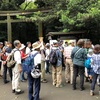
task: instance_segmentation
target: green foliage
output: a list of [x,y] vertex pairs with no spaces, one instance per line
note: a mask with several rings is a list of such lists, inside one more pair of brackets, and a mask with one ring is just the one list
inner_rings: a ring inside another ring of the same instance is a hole
[[[42,21],[43,22],[48,22],[48,23],[52,20],[54,20],[58,18],[59,16],[58,12],[60,8],[64,6],[65,5],[63,5],[65,0],[57,0],[59,1],[53,0],[36,0],[35,4],[34,5],[34,6],[30,6],[28,2],[28,4],[24,2],[20,7],[22,8],[20,9],[24,9],[27,8],[32,9],[37,7],[33,7],[37,5],[38,5],[37,8],[40,8],[41,7],[46,9],[51,8],[51,11],[43,12],[34,12],[36,13],[32,12],[34,13],[30,16],[24,16],[24,17],[26,20],[29,19],[33,21],[34,22],[38,22]],[[32,7],[34,8],[29,8],[31,7]],[[19,18],[18,15],[17,18]],[[22,18],[23,20],[23,15]],[[21,16],[20,17],[21,19]]]
[[21,6],[22,6],[21,9],[33,9],[37,7],[38,8],[45,8],[45,9],[49,7],[50,9],[51,7],[51,11],[45,12],[46,13],[42,12],[38,12],[34,13],[30,16],[23,16],[21,17],[25,19],[32,20],[34,22],[39,22],[39,21],[51,23],[49,22],[52,20],[58,19],[63,25],[60,27],[62,27],[61,30],[65,32],[66,31],[70,31],[76,29],[80,30],[84,29],[88,30],[86,29],[91,29],[91,21],[93,25],[94,22],[96,26],[94,28],[99,25],[100,17],[100,0],[36,0],[35,4],[33,4],[33,6],[23,3]]
[[25,2],[21,4],[20,7],[21,9],[25,10],[36,9],[38,7],[33,3],[35,2]]
[[[78,30],[94,30],[96,29],[97,31],[99,26],[100,28],[100,0],[36,0],[36,2],[25,2],[25,0],[3,0],[1,1],[0,2],[0,9],[7,10],[14,10],[18,9],[27,10],[41,8],[45,8],[45,9],[49,8],[52,10],[50,11],[44,12],[36,11],[38,12],[33,12],[33,14],[24,16],[21,16],[17,15],[17,18],[29,21],[37,22],[36,23],[41,21],[45,23],[50,23],[56,19],[57,19],[59,23],[62,23],[60,27],[61,31],[65,31]],[[11,2],[6,2],[9,1]],[[20,4],[20,8],[19,6]]]
[[[88,20],[90,23],[91,19],[93,23],[93,21],[95,22],[96,20],[97,24],[98,24],[100,16],[100,0],[87,0],[89,1],[85,0],[69,0],[66,5],[66,9],[65,10],[61,10],[60,14],[59,12],[60,17],[59,21],[62,22],[65,28],[67,27],[68,29],[73,30],[75,27],[81,29],[82,27],[86,27],[86,25],[89,29],[89,25]],[[87,25],[88,23],[88,27]]]

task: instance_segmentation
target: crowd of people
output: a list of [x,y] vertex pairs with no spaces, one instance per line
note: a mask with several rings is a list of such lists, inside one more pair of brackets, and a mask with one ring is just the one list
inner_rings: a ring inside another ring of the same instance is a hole
[[[76,44],[74,40],[71,40],[63,45],[63,41],[62,40],[54,41],[53,44],[48,43],[44,44],[43,39],[39,39],[41,40],[34,43],[32,45],[31,42],[27,42],[26,45],[25,45],[18,40],[16,40],[13,42],[14,46],[14,48],[12,47],[12,43],[7,41],[3,44],[3,42],[0,42],[0,69],[4,71],[1,71],[1,73],[0,77],[4,78],[3,79],[4,84],[10,83],[9,82],[9,80],[7,78],[7,70],[9,73],[10,79],[12,82],[12,93],[15,93],[16,95],[24,93],[24,92],[20,87],[20,81],[24,83],[27,79],[28,81],[28,96],[29,100],[39,100],[39,96],[41,85],[41,83],[46,83],[49,81],[45,78],[45,74],[52,74],[52,85],[58,88],[59,88],[63,87],[62,80],[62,69],[64,69],[65,73],[65,81],[68,85],[68,83],[72,85],[72,89],[75,90],[77,89],[76,85],[77,81],[77,77],[81,78],[80,79],[80,91],[83,91],[85,88],[84,83],[84,78],[86,79],[85,81],[88,82],[90,82],[91,85],[90,90],[90,95],[93,96],[94,94],[94,92],[96,83],[97,81],[99,86],[100,84],[100,44],[94,45],[94,47],[92,43],[88,38],[86,42],[84,39],[79,39],[77,43]],[[15,66],[12,68],[8,68],[7,65],[7,57],[13,52],[14,54],[14,59],[16,62]],[[35,65],[36,70],[37,68],[41,74],[36,78],[31,74],[31,70],[32,70]],[[29,56],[33,56],[33,60],[31,60],[30,64],[31,65],[27,64],[27,58],[31,57]],[[84,64],[88,59],[89,61],[89,67],[85,66],[85,64]],[[34,86],[34,90],[33,92],[33,88]],[[25,75],[26,73],[26,77]]]

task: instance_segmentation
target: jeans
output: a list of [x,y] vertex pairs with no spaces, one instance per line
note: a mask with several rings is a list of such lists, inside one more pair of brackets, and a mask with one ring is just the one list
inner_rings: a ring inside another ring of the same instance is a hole
[[[40,77],[38,78],[34,78],[30,75],[32,74],[28,74],[28,96],[29,100],[39,100],[40,86],[41,81],[40,83],[41,79]],[[33,87],[34,89],[34,93],[33,92]],[[33,98],[33,93],[34,95],[34,96]]]
[[49,65],[49,60],[46,60],[46,73],[49,73],[49,69],[50,63]]
[[25,80],[25,78],[24,73],[26,72],[26,68],[25,70],[26,66],[22,63],[22,71],[20,76],[20,80]]
[[26,72],[22,70],[20,77],[20,80],[25,80],[24,73]]
[[96,74],[94,71],[93,76],[93,80],[91,86],[91,90],[94,91],[96,82],[97,82],[97,79],[99,74]]
[[76,79],[78,75],[79,72],[80,78],[80,88],[83,88],[84,84],[84,72],[85,68],[81,66],[74,65],[73,68],[73,88],[76,88]]

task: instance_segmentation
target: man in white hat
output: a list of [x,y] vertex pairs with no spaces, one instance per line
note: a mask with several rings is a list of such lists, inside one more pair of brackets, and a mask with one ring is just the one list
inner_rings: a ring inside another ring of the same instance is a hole
[[[29,98],[29,100],[39,100],[39,93],[40,93],[40,83],[41,83],[41,77],[38,78],[34,78],[32,77],[31,72],[28,72],[28,98]],[[33,51],[31,52],[31,55],[35,55],[33,59],[34,59],[34,66],[37,66],[38,69],[41,70],[41,54],[40,54],[40,47],[41,47],[41,44],[39,42],[36,42],[32,44],[32,49]],[[34,87],[34,93],[33,93],[33,87]],[[36,55],[35,54],[36,54]],[[33,86],[34,85],[34,86]]]

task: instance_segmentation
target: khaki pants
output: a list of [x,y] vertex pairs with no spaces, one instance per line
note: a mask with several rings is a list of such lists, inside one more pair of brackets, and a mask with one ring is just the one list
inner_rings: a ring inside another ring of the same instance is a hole
[[66,65],[65,72],[65,78],[66,82],[69,82],[69,80],[72,85],[73,81],[73,64],[71,59],[66,59],[65,62],[65,67]]
[[41,81],[45,79],[45,61],[41,61]]
[[12,70],[13,77],[12,78],[12,90],[16,89],[14,90],[18,92],[20,91],[20,83],[19,85],[20,74],[17,63],[14,68]]
[[52,65],[52,73],[53,85],[56,85],[57,88],[62,82],[62,66],[54,67]]

